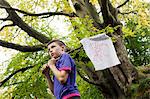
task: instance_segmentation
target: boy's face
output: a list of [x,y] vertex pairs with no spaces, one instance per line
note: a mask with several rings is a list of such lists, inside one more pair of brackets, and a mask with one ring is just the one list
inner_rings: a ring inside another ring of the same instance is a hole
[[63,46],[61,46],[55,42],[54,42],[48,45],[48,52],[51,57],[56,59],[57,58],[60,56],[61,56],[62,53],[63,55],[65,47]]

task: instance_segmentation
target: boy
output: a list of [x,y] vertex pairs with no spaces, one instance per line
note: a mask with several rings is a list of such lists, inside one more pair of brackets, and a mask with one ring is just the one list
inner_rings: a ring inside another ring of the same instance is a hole
[[[54,95],[55,95],[56,99],[80,99],[80,95],[78,89],[77,90],[76,79],[76,69],[75,64],[73,60],[70,56],[69,54],[65,53],[66,47],[66,46],[62,41],[58,40],[52,40],[52,41],[48,43],[48,53],[50,54],[51,58],[48,62],[48,63],[43,66],[45,67],[42,73],[44,74],[48,82],[49,89],[51,90]],[[50,69],[53,72],[54,76],[52,81],[50,76],[49,73]]]

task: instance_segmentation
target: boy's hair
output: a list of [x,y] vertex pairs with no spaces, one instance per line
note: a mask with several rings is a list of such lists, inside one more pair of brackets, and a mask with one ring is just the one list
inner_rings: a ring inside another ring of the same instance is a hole
[[57,39],[56,39],[49,41],[47,44],[47,46],[54,42],[55,42],[59,45],[61,46],[65,46],[65,52],[67,49],[66,44],[64,42]]

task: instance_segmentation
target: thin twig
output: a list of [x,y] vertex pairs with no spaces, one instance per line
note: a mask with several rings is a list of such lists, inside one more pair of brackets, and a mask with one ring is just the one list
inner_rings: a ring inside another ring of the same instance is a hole
[[88,79],[81,74],[79,70],[77,70],[77,71],[79,75],[82,79],[90,84],[97,85],[95,86],[100,86],[100,84],[94,82]]
[[6,27],[16,26],[14,25],[16,24],[10,24],[2,26],[2,28],[0,30],[1,31]]
[[123,6],[128,2],[130,1],[128,0],[127,0],[122,4],[117,7],[118,8],[119,8]]
[[48,15],[45,17],[49,17],[55,15],[62,15],[71,17],[75,17],[78,16],[74,13],[70,13],[58,12],[45,12],[36,14],[28,12],[18,9],[10,7],[2,6],[0,6],[0,8],[8,9],[17,11],[24,14],[31,16],[39,16]]
[[75,49],[68,52],[69,54],[72,53],[77,50],[80,50],[83,46],[81,44],[81,46]]
[[35,66],[30,66],[28,67],[22,68],[18,70],[17,70],[13,73],[11,74],[6,78],[2,81],[0,83],[0,87],[11,78],[11,77],[20,72],[24,72],[29,69],[34,67]]
[[123,15],[133,13],[133,14],[137,14],[137,12],[135,11],[125,12],[123,13],[119,11],[118,13]]

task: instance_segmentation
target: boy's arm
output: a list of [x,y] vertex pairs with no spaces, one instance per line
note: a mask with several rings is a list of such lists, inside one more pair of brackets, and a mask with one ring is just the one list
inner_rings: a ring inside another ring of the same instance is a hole
[[64,70],[59,71],[56,67],[55,65],[50,65],[50,67],[52,71],[60,83],[63,84],[67,81],[68,76],[68,72]]
[[55,64],[56,60],[54,59],[50,59],[52,60],[49,60],[48,64],[54,74],[60,83],[63,84],[67,81],[68,76],[68,72],[64,70],[59,71],[56,67]]
[[49,74],[50,69],[47,65],[46,63],[43,67],[45,68],[42,70],[42,72],[46,78],[47,79],[48,87],[54,95],[54,87],[53,82]]

